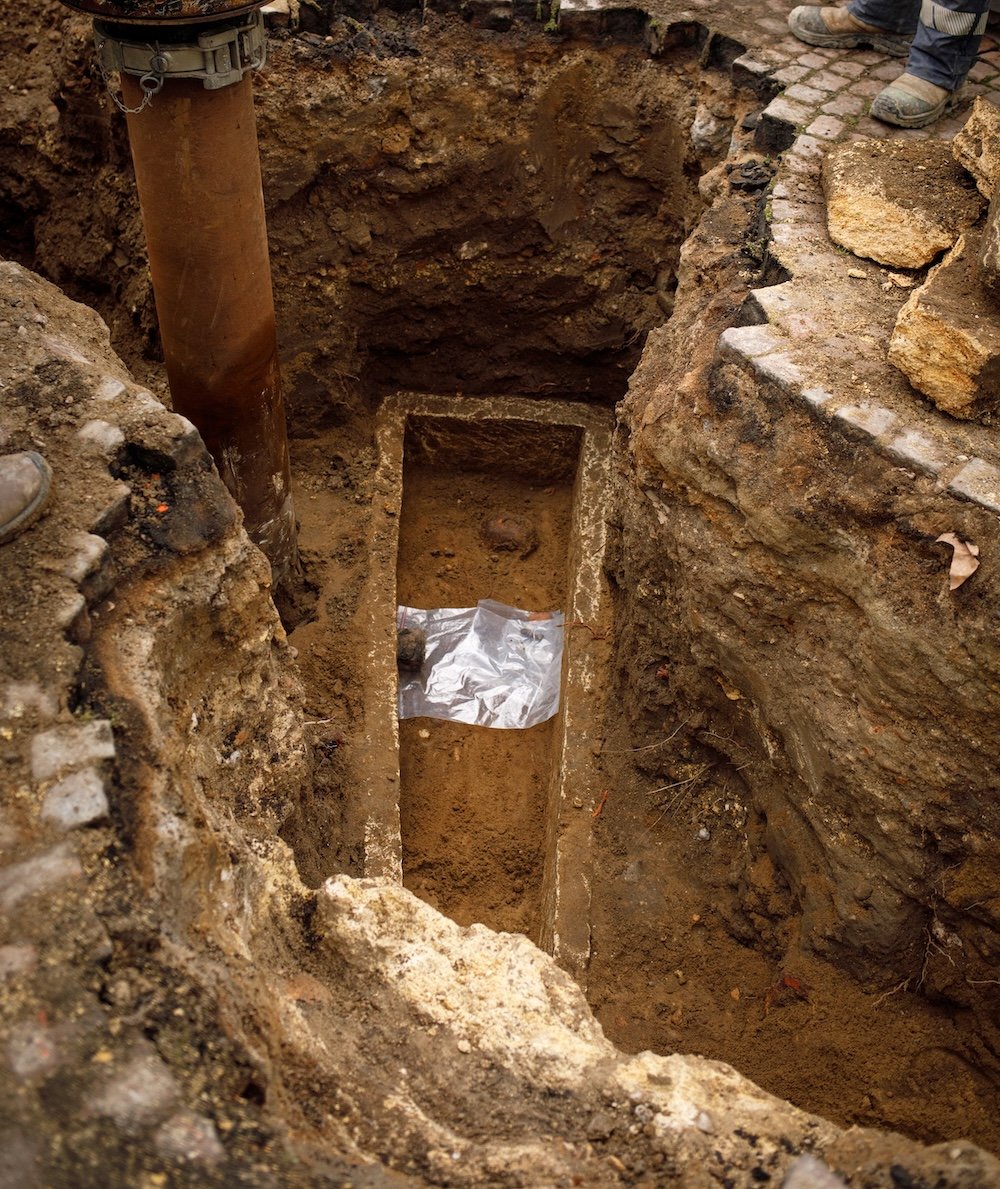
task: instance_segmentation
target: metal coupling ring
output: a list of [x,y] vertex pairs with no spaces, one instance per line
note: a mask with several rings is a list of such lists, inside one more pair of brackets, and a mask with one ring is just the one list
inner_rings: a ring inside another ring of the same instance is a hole
[[172,40],[137,41],[123,39],[121,26],[110,26],[100,21],[94,21],[95,42],[99,67],[103,76],[118,72],[138,77],[145,95],[157,94],[165,81],[172,79],[200,79],[205,89],[220,89],[239,82],[248,71],[259,69],[266,60],[266,38],[263,15],[257,10],[244,18],[205,27],[201,33],[196,25],[189,28],[194,40],[184,42]]

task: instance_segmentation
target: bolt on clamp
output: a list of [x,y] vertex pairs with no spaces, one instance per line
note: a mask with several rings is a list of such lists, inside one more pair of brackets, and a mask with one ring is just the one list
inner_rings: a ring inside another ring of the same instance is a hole
[[[173,38],[139,41],[123,38],[123,26],[94,21],[94,32],[99,70],[107,83],[110,74],[117,72],[137,77],[145,98],[137,109],[126,109],[119,98],[112,92],[116,105],[131,114],[142,110],[169,79],[200,79],[205,89],[220,89],[239,82],[248,71],[259,69],[266,60],[266,35],[262,13],[255,11],[245,18],[206,28],[204,32],[198,32],[196,27],[188,27],[192,41],[178,41]],[[131,27],[127,32],[138,32],[138,27]]]

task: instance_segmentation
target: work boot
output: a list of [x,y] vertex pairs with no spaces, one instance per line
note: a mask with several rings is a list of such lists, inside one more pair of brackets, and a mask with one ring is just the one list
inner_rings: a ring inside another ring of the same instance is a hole
[[904,128],[919,128],[931,123],[954,108],[960,99],[962,83],[953,92],[907,73],[903,73],[897,80],[883,89],[875,98],[870,109],[871,116],[885,123]]
[[791,11],[787,19],[790,31],[800,40],[808,44],[825,48],[842,49],[869,47],[891,56],[905,57],[909,54],[910,38],[866,24],[854,17],[845,7],[798,6]]
[[0,457],[0,544],[5,543],[25,529],[39,517],[46,503],[50,492],[52,477],[50,468],[41,455],[35,452],[23,452]]

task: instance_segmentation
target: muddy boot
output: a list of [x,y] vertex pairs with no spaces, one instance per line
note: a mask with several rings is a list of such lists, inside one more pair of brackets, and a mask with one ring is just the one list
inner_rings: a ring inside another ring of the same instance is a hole
[[38,518],[46,503],[51,489],[51,470],[41,455],[35,452],[24,452],[0,457],[0,544],[5,543],[25,529]]
[[885,123],[904,128],[919,128],[931,123],[954,108],[960,99],[961,84],[953,92],[905,72],[893,83],[883,89],[873,101],[870,112],[871,116]]
[[808,44],[826,48],[843,49],[869,47],[891,56],[907,57],[910,47],[910,39],[904,35],[890,32],[867,24],[857,19],[846,8],[834,7],[800,6],[793,9],[787,18],[790,31],[800,40]]

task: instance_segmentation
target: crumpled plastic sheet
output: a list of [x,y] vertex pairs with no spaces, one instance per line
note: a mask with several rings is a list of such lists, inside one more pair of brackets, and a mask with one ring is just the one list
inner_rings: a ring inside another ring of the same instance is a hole
[[559,708],[564,627],[562,611],[529,612],[491,600],[481,600],[475,608],[418,609],[400,606],[397,611],[397,627],[420,628],[426,633],[426,657],[420,672],[399,674],[399,719],[423,716],[502,729],[525,729],[553,717]]

